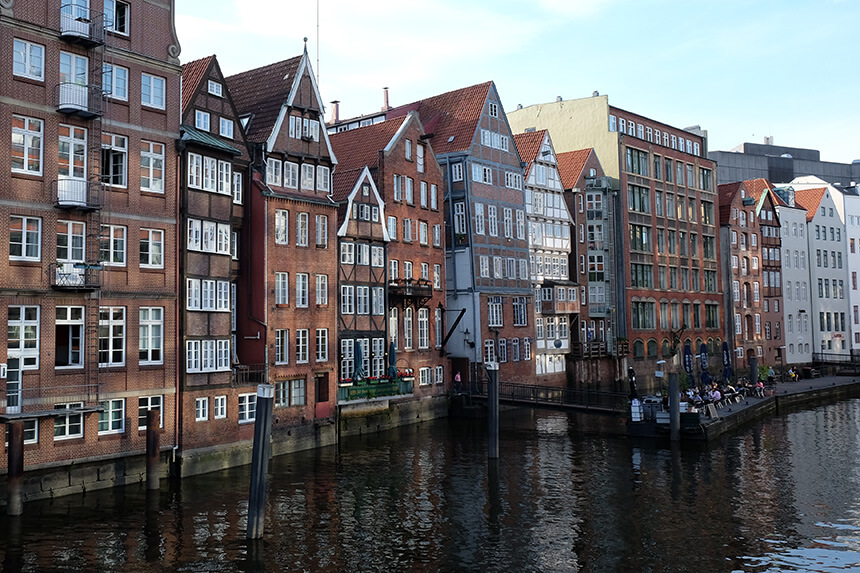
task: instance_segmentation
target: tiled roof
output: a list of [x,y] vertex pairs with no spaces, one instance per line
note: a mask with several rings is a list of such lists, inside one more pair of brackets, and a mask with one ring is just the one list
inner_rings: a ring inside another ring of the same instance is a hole
[[268,138],[274,127],[282,107],[288,99],[302,56],[297,56],[293,58],[244,72],[225,78],[235,105],[240,116],[252,115],[245,132],[249,141],[262,142]]
[[364,166],[347,170],[342,170],[339,164],[333,177],[332,192],[332,200],[338,203],[347,200],[350,193],[355,186],[357,180],[363,172]]
[[807,222],[812,221],[816,214],[827,189],[826,187],[805,189],[795,189],[795,202],[807,210]]
[[417,111],[426,133],[433,135],[432,144],[434,152],[438,154],[468,150],[473,141],[492,82],[480,84],[448,92],[389,110],[386,114],[387,120],[405,116],[411,111]]
[[744,181],[746,195],[754,198],[757,200],[761,200],[762,193],[773,188],[770,182],[763,178],[758,178],[756,179],[748,180]]
[[731,218],[731,205],[736,195],[743,185],[744,181],[739,181],[730,183],[718,185],[719,225],[729,225]]
[[193,99],[193,96],[202,80],[209,68],[211,63],[215,56],[206,57],[187,63],[182,66],[182,111],[184,112]]
[[563,189],[569,189],[574,188],[580,178],[589,157],[593,151],[593,147],[584,149],[560,153],[556,157],[559,173],[562,183]]
[[528,169],[530,169],[532,163],[537,157],[540,151],[544,138],[546,134],[546,130],[537,130],[537,131],[515,134],[513,136],[515,144],[519,152],[521,160],[528,163]]
[[378,166],[378,152],[386,147],[406,119],[386,121],[371,125],[330,135],[330,140],[335,154],[338,159],[338,166],[336,172],[356,170],[366,166],[372,169]]
[[194,127],[182,124],[181,127],[181,140],[186,141],[193,141],[217,150],[226,152],[238,156],[242,156],[242,151],[226,143],[209,133],[199,130]]

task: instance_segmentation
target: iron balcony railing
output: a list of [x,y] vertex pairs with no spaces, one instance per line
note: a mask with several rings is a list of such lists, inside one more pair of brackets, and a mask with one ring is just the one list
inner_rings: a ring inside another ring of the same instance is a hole
[[74,4],[65,4],[61,6],[60,21],[60,37],[67,41],[92,46],[104,44],[105,35],[105,18],[103,13],[92,11],[85,7]]
[[81,179],[64,178],[52,182],[52,192],[54,204],[60,209],[96,210],[102,208],[104,201],[104,184],[100,182],[89,181]]
[[102,115],[102,87],[95,84],[81,84],[73,82],[66,82],[55,85],[54,104],[58,112],[69,115],[77,115],[84,118],[90,118]]
[[50,279],[52,288],[58,289],[79,290],[94,290],[100,288],[101,284],[101,278],[102,266],[97,263],[88,263],[82,262],[59,262],[50,264],[49,269]]

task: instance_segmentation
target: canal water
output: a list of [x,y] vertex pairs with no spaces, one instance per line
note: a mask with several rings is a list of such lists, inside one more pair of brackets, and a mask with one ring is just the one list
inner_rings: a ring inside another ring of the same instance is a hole
[[193,478],[149,496],[139,485],[26,504],[23,519],[0,518],[0,558],[5,571],[85,570],[92,571],[599,571],[841,571],[860,570],[860,399],[779,414],[707,446],[671,448],[665,443],[637,442],[605,431],[621,430],[615,418],[527,410],[505,411],[501,417],[501,457],[497,465],[487,465],[484,421],[441,420],[343,441],[340,446],[272,459],[265,539],[253,545],[244,541],[249,468],[241,468]]

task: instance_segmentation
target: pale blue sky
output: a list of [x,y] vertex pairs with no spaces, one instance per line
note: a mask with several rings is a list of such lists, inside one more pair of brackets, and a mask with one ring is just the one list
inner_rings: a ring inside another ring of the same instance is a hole
[[319,0],[319,50],[317,54],[317,6],[313,1],[255,0],[179,0],[177,22],[183,62],[216,53],[226,75],[299,55],[305,35],[314,65],[319,57],[320,90],[325,101],[341,100],[341,118],[377,111],[382,106],[382,86],[390,87],[390,104],[395,106],[435,94],[489,80],[495,81],[506,109],[554,100],[559,95],[567,99],[590,96],[595,90],[608,95],[614,105],[681,128],[697,124],[708,130],[710,150],[728,150],[745,141],[761,142],[765,135],[773,135],[776,144],[819,149],[823,160],[845,162],[860,158],[860,73],[860,0],[724,0],[717,2],[694,0],[426,0],[419,2],[404,0]]

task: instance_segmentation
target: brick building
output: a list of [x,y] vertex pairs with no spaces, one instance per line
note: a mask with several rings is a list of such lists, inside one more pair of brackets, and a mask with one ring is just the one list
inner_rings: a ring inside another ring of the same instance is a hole
[[[417,114],[411,113],[406,116],[332,135],[332,142],[339,160],[336,181],[356,181],[356,175],[373,178],[371,190],[379,195],[379,222],[385,229],[385,312],[387,316],[385,353],[387,357],[390,342],[394,344],[397,370],[401,372],[411,371],[418,385],[409,388],[410,396],[423,398],[443,396],[448,388],[443,343],[446,332],[444,273],[445,257],[443,196],[444,178]],[[341,356],[349,349],[349,343],[342,343]],[[358,218],[360,223],[362,211],[359,207]],[[406,391],[406,386],[392,391]],[[371,210],[371,222],[376,221]],[[371,352],[378,359],[376,349]]]
[[[2,421],[26,418],[25,466],[39,465],[42,472],[54,471],[70,462],[84,469],[88,461],[124,457],[130,476],[133,456],[144,452],[146,411],[161,410],[162,447],[175,445],[178,424],[176,390],[177,199],[174,142],[179,135],[180,72],[171,5],[136,1],[76,3],[62,6],[58,0],[6,1],[0,8],[0,50],[10,70],[0,77],[0,123],[9,127],[0,161],[0,212],[10,250],[0,263],[5,280],[0,291],[0,314],[6,321],[7,338],[0,343],[0,355],[9,368],[2,390]],[[73,489],[108,487],[127,478],[119,465],[113,471],[95,472],[64,481]]]
[[[545,129],[513,135],[521,158],[527,164],[525,176],[525,209],[530,248],[529,261],[529,273],[534,291],[535,338],[532,350],[535,363],[535,384],[562,386],[567,384],[568,361],[579,325],[580,296],[578,283],[570,277],[569,261],[572,247],[571,232],[573,221],[566,202],[555,153],[549,133]],[[518,346],[510,349],[515,358],[521,351]]]
[[[337,438],[332,423],[335,417],[337,304],[336,293],[338,266],[336,229],[337,207],[331,198],[331,171],[337,163],[323,119],[323,104],[306,51],[300,56],[228,77],[226,81],[245,129],[255,171],[245,206],[245,235],[239,239],[247,254],[248,294],[240,295],[247,310],[239,314],[239,331],[247,333],[237,342],[243,364],[266,364],[264,377],[276,386],[273,443],[277,453],[333,442]],[[246,394],[247,416],[242,422],[253,422],[255,395]]]
[[612,281],[613,298],[607,302],[617,355],[635,368],[642,389],[660,385],[654,374],[659,361],[672,358],[674,342],[698,348],[705,342],[714,358],[709,363],[718,362],[723,333],[717,240],[715,163],[707,158],[706,133],[697,127],[680,129],[610,105],[607,96],[594,97],[540,104],[509,112],[508,119],[515,130],[550,129],[558,153],[591,147],[597,152],[607,176],[619,180],[619,193],[612,196],[616,238],[613,251],[588,257],[588,272],[598,272],[601,265]]
[[240,280],[240,268],[247,256],[240,258],[245,190],[249,177],[249,153],[239,117],[215,55],[183,65],[182,121],[177,148],[180,154],[179,168],[180,210],[183,240],[179,257],[180,289],[179,296],[180,408],[182,416],[179,422],[182,474],[187,475],[208,467],[198,459],[215,448],[251,437],[251,426],[244,423],[251,414],[247,396],[255,393],[260,376],[251,376],[250,368],[239,364],[237,345],[237,303],[249,286]]
[[732,308],[731,320],[727,322],[726,339],[732,341],[730,347],[734,350],[735,370],[749,377],[749,368],[753,359],[757,365],[779,366],[782,359],[783,335],[781,226],[776,207],[783,202],[773,192],[773,188],[767,180],[756,179],[747,181],[719,185],[720,233],[723,262],[724,291],[726,308]]

